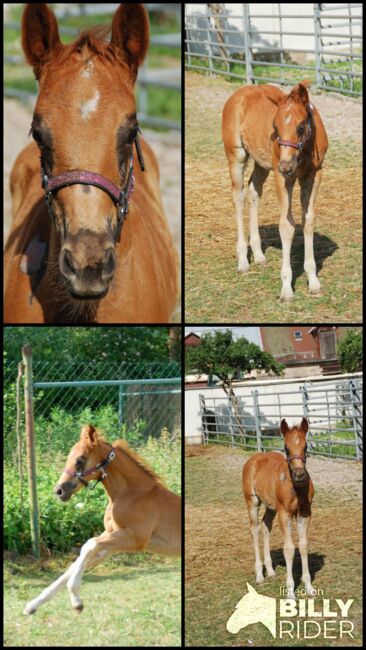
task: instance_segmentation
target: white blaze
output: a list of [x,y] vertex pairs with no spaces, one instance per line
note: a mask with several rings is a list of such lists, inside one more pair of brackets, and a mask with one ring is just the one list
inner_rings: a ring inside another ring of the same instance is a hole
[[97,110],[100,98],[100,94],[98,90],[96,90],[94,96],[90,99],[81,104],[80,108],[81,116],[84,120],[88,119],[89,115]]

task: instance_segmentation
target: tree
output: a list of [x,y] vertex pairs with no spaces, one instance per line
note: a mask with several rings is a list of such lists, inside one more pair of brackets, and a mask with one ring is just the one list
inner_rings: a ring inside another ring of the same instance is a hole
[[341,338],[337,345],[337,355],[341,365],[341,371],[345,373],[351,373],[356,371],[363,358],[363,344],[362,331],[349,331],[346,335]]
[[238,400],[234,392],[232,383],[237,371],[248,373],[253,370],[262,370],[279,375],[283,374],[284,365],[277,362],[272,355],[262,350],[255,344],[242,337],[234,341],[232,332],[228,330],[224,331],[217,331],[213,334],[209,333],[203,335],[199,346],[186,347],[186,372],[193,371],[208,374],[215,374],[222,382],[222,386],[230,401],[240,431],[244,436],[244,430],[242,426]]

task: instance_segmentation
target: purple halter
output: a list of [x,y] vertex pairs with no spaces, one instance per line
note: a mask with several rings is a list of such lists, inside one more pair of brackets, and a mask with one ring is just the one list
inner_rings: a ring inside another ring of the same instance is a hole
[[[70,186],[74,184],[91,185],[99,188],[107,193],[115,204],[117,208],[117,225],[114,238],[117,244],[120,240],[122,227],[129,208],[129,200],[135,188],[135,179],[133,167],[133,154],[131,150],[128,173],[125,186],[121,189],[111,181],[102,175],[94,172],[79,170],[64,172],[56,176],[49,178],[46,173],[43,159],[41,155],[41,171],[42,187],[45,191],[45,196],[50,217],[55,221],[55,215],[52,204],[53,193],[64,187]],[[144,162],[139,140],[137,135],[135,142],[136,149],[141,170],[145,170]]]
[[[64,473],[68,474],[71,478],[75,477],[86,487],[90,487],[92,490],[96,485],[97,483],[108,477],[105,470],[111,462],[115,459],[116,452],[110,444],[111,450],[106,459],[99,463],[95,466],[87,470],[81,471],[75,471],[69,470],[66,466],[63,470]],[[83,477],[87,476],[95,472],[100,472],[100,476],[95,482],[93,486],[89,486],[87,481],[85,481]]]
[[303,138],[300,142],[296,143],[290,142],[292,141],[282,140],[278,135],[277,141],[280,146],[286,146],[294,148],[301,151],[301,150],[306,142],[310,137],[312,132],[312,106],[310,102],[307,108],[308,112],[307,127],[307,133],[305,133]]

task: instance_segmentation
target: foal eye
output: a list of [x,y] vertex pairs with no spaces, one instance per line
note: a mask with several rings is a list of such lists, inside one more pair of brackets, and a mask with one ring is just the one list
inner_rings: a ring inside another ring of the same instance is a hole
[[41,136],[37,131],[32,128],[31,127],[30,133],[35,141],[38,145],[42,145],[42,140]]
[[304,135],[305,131],[305,128],[303,126],[299,126],[297,129],[297,134],[300,136]]

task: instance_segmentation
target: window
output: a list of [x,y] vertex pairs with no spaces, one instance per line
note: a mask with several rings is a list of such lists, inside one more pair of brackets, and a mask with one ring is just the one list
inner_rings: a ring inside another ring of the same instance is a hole
[[300,341],[302,340],[302,332],[298,330],[299,331],[295,331],[294,334],[295,340]]

